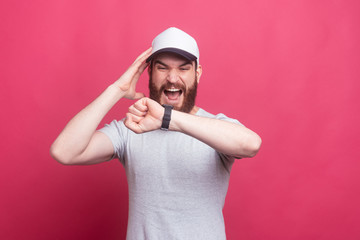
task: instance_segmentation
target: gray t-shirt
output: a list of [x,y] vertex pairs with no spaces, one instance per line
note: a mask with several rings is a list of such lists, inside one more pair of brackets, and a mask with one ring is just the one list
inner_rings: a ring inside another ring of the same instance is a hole
[[[192,239],[217,240],[226,239],[224,221],[222,212],[229,183],[230,171],[235,158],[216,152],[213,148],[194,138],[179,132],[157,130],[141,134],[137,134],[128,129],[123,121],[114,121],[99,130],[107,135],[113,143],[115,155],[125,167],[127,177],[129,193],[129,212],[127,234],[127,240],[151,240]],[[222,114],[213,115],[200,108],[196,115],[204,117],[215,118],[240,124],[237,120],[231,119]]]

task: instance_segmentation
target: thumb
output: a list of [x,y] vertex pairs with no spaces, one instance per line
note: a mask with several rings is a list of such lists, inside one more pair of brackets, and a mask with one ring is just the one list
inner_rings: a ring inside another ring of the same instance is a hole
[[146,96],[144,95],[146,94],[142,93],[136,92],[134,98],[132,99],[140,99]]

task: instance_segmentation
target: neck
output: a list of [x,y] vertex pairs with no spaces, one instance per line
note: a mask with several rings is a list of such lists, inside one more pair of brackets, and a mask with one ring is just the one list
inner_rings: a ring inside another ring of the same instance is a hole
[[198,112],[199,108],[200,107],[194,106],[190,112],[188,113],[194,115]]

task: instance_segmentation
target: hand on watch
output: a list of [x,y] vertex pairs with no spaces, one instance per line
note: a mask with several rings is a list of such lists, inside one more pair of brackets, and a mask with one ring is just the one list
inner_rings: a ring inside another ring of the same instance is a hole
[[146,98],[142,98],[129,107],[129,111],[126,115],[126,119],[124,123],[126,127],[127,127],[131,130],[136,133],[142,133],[151,131],[156,130],[161,128],[164,114],[165,108],[155,101],[149,98],[144,97]]

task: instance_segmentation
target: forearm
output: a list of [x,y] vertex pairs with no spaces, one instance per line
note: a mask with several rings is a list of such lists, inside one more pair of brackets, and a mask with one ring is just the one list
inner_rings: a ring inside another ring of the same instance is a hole
[[233,123],[221,120],[201,117],[194,115],[183,113],[178,111],[174,111],[173,110],[169,130],[182,132],[195,138],[207,144],[215,149],[219,152],[239,158],[246,157],[253,157],[259,149],[262,141],[258,135],[246,127]]
[[124,94],[119,88],[111,84],[104,92],[91,103],[77,114],[76,116],[72,118],[57,138],[51,147],[51,153],[54,158],[63,162],[67,162],[71,159],[73,159],[80,155],[86,148],[101,121],[107,113]]

